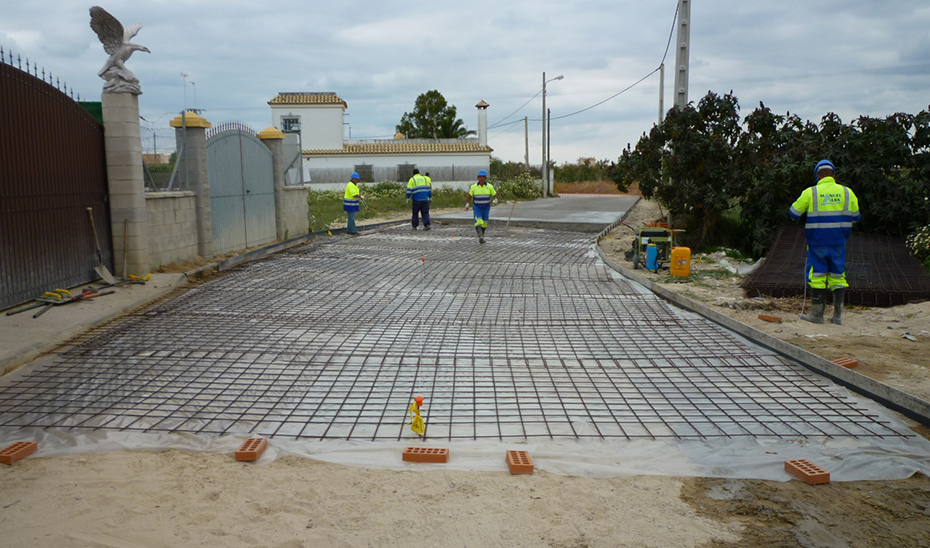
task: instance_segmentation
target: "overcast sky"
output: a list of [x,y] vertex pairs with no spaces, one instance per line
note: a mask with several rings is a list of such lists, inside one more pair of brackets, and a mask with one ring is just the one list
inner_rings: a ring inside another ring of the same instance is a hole
[[[319,2],[290,0],[260,2],[253,0],[112,0],[100,5],[126,26],[136,22],[144,25],[134,41],[151,49],[151,54],[136,52],[126,65],[141,80],[140,110],[147,126],[163,127],[185,107],[198,107],[213,125],[237,119],[260,131],[272,124],[268,102],[280,91],[332,91],[348,102],[347,135],[353,138],[390,138],[404,113],[412,111],[417,95],[434,89],[443,94],[469,129],[477,129],[476,102],[488,102],[489,144],[501,160],[524,161],[524,117],[528,117],[530,162],[541,163],[542,75],[565,78],[547,83],[547,105],[552,111],[551,157],[559,164],[585,157],[613,160],[658,120],[659,72],[628,91],[615,95],[655,71],[663,60],[679,0],[546,0],[401,2],[396,0]],[[781,0],[777,2],[722,0],[692,1],[689,100],[696,102],[708,92],[735,92],[745,117],[762,102],[778,114],[792,113],[817,122],[826,112],[835,112],[846,122],[859,115],[884,116],[897,112],[917,113],[930,105],[930,8],[928,0]],[[99,100],[103,82],[96,74],[108,57],[89,25],[89,4],[63,0],[0,0],[0,46],[54,73],[87,100]],[[673,105],[674,34],[665,70],[665,106]]]

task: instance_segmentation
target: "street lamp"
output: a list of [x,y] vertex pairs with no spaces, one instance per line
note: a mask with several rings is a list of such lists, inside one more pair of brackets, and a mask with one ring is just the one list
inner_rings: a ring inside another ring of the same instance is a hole
[[547,80],[543,71],[542,79],[543,83],[542,88],[542,173],[543,197],[547,197],[549,190],[549,175],[547,153],[547,120],[546,97],[546,84],[549,82],[564,79],[563,75]]

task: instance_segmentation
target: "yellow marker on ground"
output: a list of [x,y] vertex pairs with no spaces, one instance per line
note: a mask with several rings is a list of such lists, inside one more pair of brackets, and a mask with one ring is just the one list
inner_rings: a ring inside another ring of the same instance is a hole
[[421,396],[417,396],[414,403],[409,406],[409,411],[411,415],[411,421],[410,425],[412,430],[420,436],[422,437],[425,432],[425,424],[420,414],[419,408],[422,404],[424,398]]

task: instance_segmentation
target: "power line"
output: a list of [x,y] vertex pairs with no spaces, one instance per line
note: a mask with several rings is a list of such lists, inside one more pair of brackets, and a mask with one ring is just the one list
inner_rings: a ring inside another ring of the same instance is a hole
[[[603,100],[583,109],[564,115],[550,118],[550,120],[556,120],[565,118],[576,115],[601,105],[611,100],[635,87],[660,70],[661,66],[664,64],[670,49],[670,45],[673,37],[680,4],[676,2],[676,8],[665,50],[663,54],[662,60],[656,68],[633,84]],[[540,90],[516,110],[493,125],[488,128],[489,130],[521,122],[517,120],[505,124],[504,121],[518,112],[522,109],[531,101],[541,94],[542,90]],[[535,122],[541,121],[541,118],[528,119]]]
[[[518,112],[534,99],[541,94],[542,90],[540,89],[538,92],[512,113],[502,119],[497,123],[487,129],[491,129],[502,126],[505,119],[506,120],[511,116],[512,116]],[[514,123],[519,122],[519,120],[518,120],[509,123]]]
[[660,70],[666,59],[669,51],[678,15],[678,11],[680,4],[676,4],[676,9],[666,47],[661,63],[652,71],[628,87],[601,101],[583,109],[564,115],[550,118],[550,120],[557,120],[573,116],[594,108],[611,100],[635,87]]

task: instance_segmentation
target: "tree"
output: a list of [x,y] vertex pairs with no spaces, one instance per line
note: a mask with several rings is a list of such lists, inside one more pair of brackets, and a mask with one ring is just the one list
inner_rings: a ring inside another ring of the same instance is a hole
[[409,138],[424,138],[428,139],[449,138],[462,138],[475,134],[475,131],[468,130],[461,119],[457,118],[456,107],[448,104],[440,92],[432,90],[417,97],[413,113],[404,113],[399,124],[396,126],[396,130]]
[[[609,174],[623,192],[635,181],[646,198],[655,198],[670,210],[676,227],[687,226],[682,238],[699,247],[732,241],[757,256],[768,248],[780,225],[788,222],[787,209],[803,190],[815,183],[812,168],[819,159],[828,158],[836,164],[838,181],[854,190],[859,199],[862,221],[855,226],[858,230],[904,236],[930,223],[930,112],[924,110],[916,115],[899,113],[883,118],[859,117],[847,125],[834,113],[825,114],[819,124],[801,120],[796,114],[776,115],[762,104],[744,119],[745,132],[740,122],[738,101],[731,93],[722,97],[710,92],[697,104],[671,110],[663,122],[642,137],[634,148],[626,147],[617,163],[610,166]],[[721,220],[730,226],[721,231]]]
[[638,181],[640,190],[648,198],[655,197],[673,213],[685,218],[689,226],[689,237],[701,248],[714,237],[721,214],[730,208],[730,190],[739,183],[735,154],[736,144],[740,136],[739,107],[736,97],[730,94],[721,97],[709,92],[695,107],[690,104],[683,109],[672,109],[662,124],[653,127],[649,135],[641,138],[635,149],[625,148],[616,166],[611,169],[612,176],[621,191],[625,191],[634,181]]

